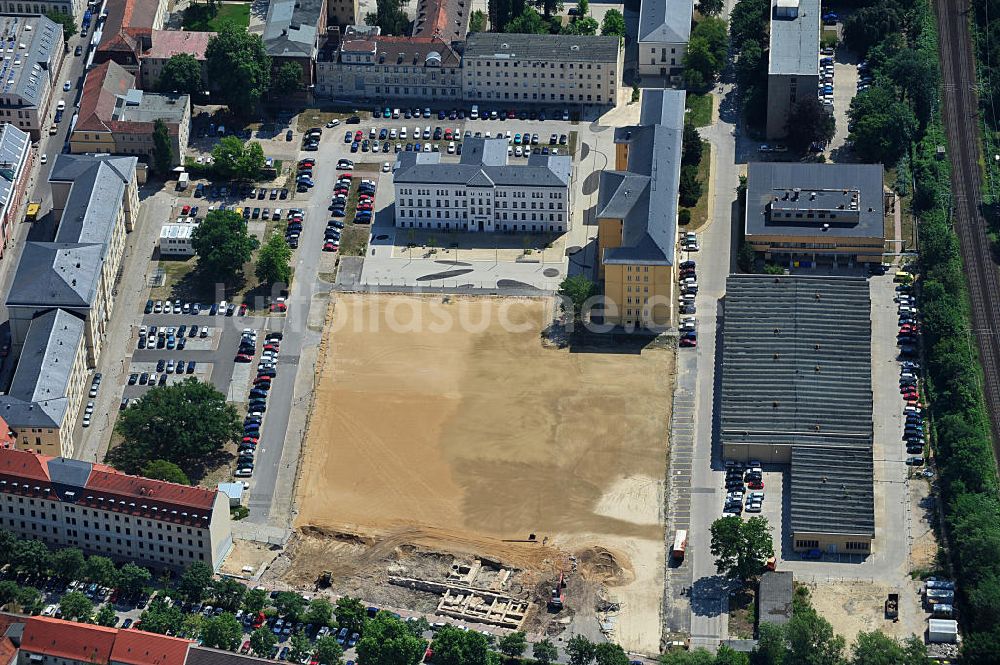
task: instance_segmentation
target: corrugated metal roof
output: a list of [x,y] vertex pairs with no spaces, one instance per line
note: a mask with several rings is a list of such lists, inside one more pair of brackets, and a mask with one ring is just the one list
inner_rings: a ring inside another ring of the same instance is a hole
[[797,445],[792,448],[790,475],[790,510],[789,521],[793,533],[832,533],[874,537],[873,457],[872,448],[869,444],[862,447],[848,449]]

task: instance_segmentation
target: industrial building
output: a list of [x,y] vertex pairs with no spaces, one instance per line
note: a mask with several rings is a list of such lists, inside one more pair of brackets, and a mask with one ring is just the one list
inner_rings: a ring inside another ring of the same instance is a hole
[[672,325],[674,312],[675,250],[685,104],[685,92],[681,90],[649,89],[644,91],[639,125],[615,129],[615,170],[601,172],[597,203],[599,275],[603,280],[606,305],[604,314],[606,322],[624,326],[659,327]]
[[784,138],[787,134],[789,116],[799,101],[817,97],[819,81],[819,57],[821,22],[821,0],[772,0],[771,10],[766,129],[766,135],[769,140]]
[[724,459],[739,461],[758,460],[766,464],[790,464],[790,522],[794,550],[868,554],[874,537],[872,388],[871,369],[871,308],[868,284],[865,278],[755,275],[735,275],[728,277],[723,320],[719,431]]
[[883,167],[877,164],[845,164],[758,162],[748,164],[745,223],[744,229],[746,240],[756,252],[763,253],[767,260],[793,267],[808,267],[816,265],[850,266],[860,263],[881,263],[885,246],[885,215],[892,202],[891,194],[886,194],[883,185]]

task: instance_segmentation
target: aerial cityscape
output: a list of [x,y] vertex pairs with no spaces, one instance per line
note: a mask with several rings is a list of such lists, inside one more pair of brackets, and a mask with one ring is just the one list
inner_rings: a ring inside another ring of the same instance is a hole
[[0,545],[0,665],[907,665],[1000,663],[1000,147],[993,85],[1000,0],[0,0]]

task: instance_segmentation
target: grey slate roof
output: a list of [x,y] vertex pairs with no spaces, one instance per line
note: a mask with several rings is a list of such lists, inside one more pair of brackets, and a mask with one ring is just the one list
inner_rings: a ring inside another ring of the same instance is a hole
[[204,647],[193,643],[188,652],[185,665],[273,665],[273,661],[257,657]]
[[769,623],[780,625],[787,623],[792,616],[793,582],[793,573],[789,571],[767,571],[761,575],[757,597],[758,601],[758,625],[762,623]]
[[26,162],[30,141],[29,135],[8,122],[0,126],[0,210],[8,204],[17,178],[22,168],[30,168]]
[[642,0],[640,9],[638,35],[638,42],[671,43],[687,43],[690,36],[694,4],[693,0]]
[[769,73],[779,75],[804,75],[817,76],[819,71],[819,51],[821,15],[820,0],[797,0],[798,6],[797,16],[793,18],[778,17],[775,7],[783,0],[772,0],[771,7]]
[[[540,159],[530,159],[525,165],[506,165],[506,139],[468,138],[463,145],[462,161],[458,163],[440,163],[440,153],[430,153],[429,159],[422,159],[411,153],[400,153],[394,177],[394,183],[466,185],[471,186],[486,186],[563,187],[568,185],[571,171],[571,158],[567,155],[547,156],[539,155]],[[493,165],[499,158],[499,148],[502,148],[502,165]],[[484,164],[480,159],[485,159],[488,163]]]
[[[49,63],[56,49],[63,48],[62,27],[44,16],[8,16],[0,17],[0,42],[8,49],[14,49],[18,55],[13,60],[9,57],[0,64],[0,94],[18,96],[24,106],[40,106],[45,92],[45,80],[55,77],[56,73],[48,71]],[[18,48],[20,44],[25,44],[25,50]],[[24,28],[31,26],[30,32]]]
[[722,444],[816,445],[841,448],[870,447],[872,439],[871,327],[869,289],[865,278],[796,276],[732,275],[727,280],[723,334],[720,428]]
[[[74,488],[84,489],[93,467],[92,463],[84,461],[61,457],[57,457],[48,460],[46,465],[52,484],[60,485],[67,489]],[[59,490],[58,494],[62,496],[63,492]]]
[[597,211],[597,218],[623,219],[622,242],[620,247],[606,250],[602,259],[605,264],[634,263],[673,265],[682,149],[685,97],[684,91],[676,90],[646,89],[643,95],[641,118],[643,122],[656,123],[616,129],[615,142],[628,142],[628,172],[606,171],[601,173]]
[[551,61],[570,62],[574,61],[612,63],[617,61],[619,50],[619,38],[610,36],[535,35],[507,33],[490,33],[481,32],[468,35],[463,56],[466,60],[479,58],[509,60]]
[[97,291],[105,249],[101,244],[26,242],[7,299],[7,306],[19,306],[81,308],[89,308]]
[[56,242],[95,243],[105,244],[111,240],[120,205],[138,161],[135,157],[92,156],[60,154],[55,161],[49,178],[50,182],[67,181],[72,182],[56,237]]
[[0,414],[12,428],[36,427],[57,428],[61,426],[68,406],[67,395],[74,362],[83,340],[85,324],[83,320],[65,311],[56,309],[38,316],[30,324],[8,394],[0,397]]
[[790,524],[793,533],[833,533],[851,535],[874,536],[873,455],[871,444],[851,449],[809,446],[793,446],[791,455],[790,502]]
[[322,9],[323,0],[271,0],[269,4],[262,38],[268,55],[277,56],[310,58],[315,56],[314,50],[317,42],[317,26]]
[[[882,237],[884,232],[883,167],[878,164],[836,164],[765,162],[755,162],[748,165],[745,232],[748,236],[778,234],[844,237]],[[771,205],[791,206],[797,204],[808,215],[807,209],[840,204],[835,198],[845,190],[858,193],[860,219],[856,222],[844,223],[827,217],[795,220],[770,218],[769,209]],[[800,189],[797,202],[782,200],[787,193],[790,199],[795,197],[794,188]],[[818,196],[814,202],[809,199],[814,191]]]

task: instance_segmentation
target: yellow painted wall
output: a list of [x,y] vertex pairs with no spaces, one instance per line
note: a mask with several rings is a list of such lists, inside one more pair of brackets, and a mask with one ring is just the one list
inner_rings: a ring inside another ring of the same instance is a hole
[[[817,549],[824,553],[869,554],[873,549],[873,543],[874,539],[870,536],[862,534],[851,535],[793,532],[793,550],[799,552]],[[848,543],[853,543],[852,547],[848,547]],[[867,544],[867,549],[862,545]]]
[[599,246],[598,250],[599,272],[599,276],[603,278],[605,269],[603,262],[604,250],[608,248],[615,248],[621,246],[622,238],[622,220],[605,218],[598,220],[599,227],[598,232],[598,240]]
[[673,266],[628,265],[612,264],[605,266],[604,291],[607,300],[605,321],[626,326],[648,325],[661,326],[670,326],[674,324],[674,314],[676,310]]
[[626,142],[616,144],[616,161],[615,170],[627,170],[628,162],[628,143]]
[[71,153],[75,154],[94,153],[110,153],[114,154],[116,151],[113,137],[110,132],[78,131],[74,131],[70,139]]

